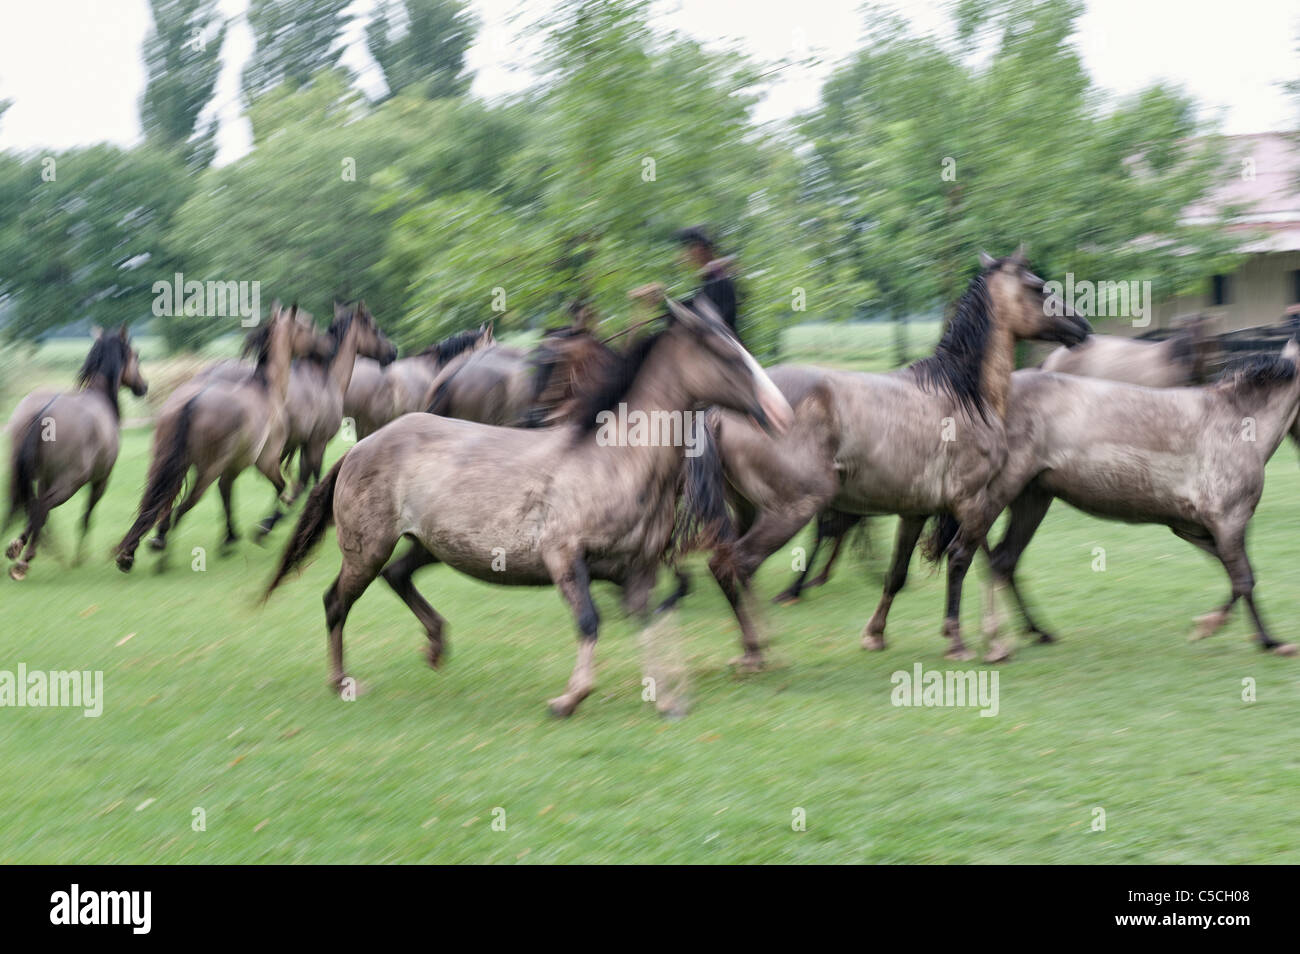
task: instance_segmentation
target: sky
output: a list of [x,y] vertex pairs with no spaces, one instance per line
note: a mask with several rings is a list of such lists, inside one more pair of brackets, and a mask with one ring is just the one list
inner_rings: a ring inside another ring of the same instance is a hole
[[[1300,77],[1300,2],[1283,0],[1088,0],[1076,42],[1088,69],[1100,87],[1122,96],[1157,81],[1172,81],[1188,89],[1231,135],[1300,127],[1300,107],[1286,96],[1280,84]],[[0,0],[0,98],[14,101],[0,123],[0,149],[58,149],[104,141],[129,145],[139,140],[138,101],[146,79],[139,51],[149,25],[147,0]],[[758,120],[782,119],[815,107],[820,86],[836,62],[856,48],[864,20],[855,0],[661,0],[657,21],[713,45],[737,48],[765,62],[816,55],[816,64],[789,66],[777,73],[758,111]],[[488,98],[515,93],[530,84],[537,38],[524,27],[546,8],[539,0],[471,0],[482,25],[468,62],[475,73],[473,92]],[[249,149],[249,127],[240,114],[238,76],[252,45],[252,34],[241,15],[248,0],[219,0],[223,14],[234,19],[223,56],[223,69],[212,107],[222,119],[217,162],[230,162]],[[357,0],[343,62],[358,72],[363,89],[383,89],[362,41],[363,19],[376,0]],[[923,31],[945,32],[949,21],[946,0],[884,0]]]

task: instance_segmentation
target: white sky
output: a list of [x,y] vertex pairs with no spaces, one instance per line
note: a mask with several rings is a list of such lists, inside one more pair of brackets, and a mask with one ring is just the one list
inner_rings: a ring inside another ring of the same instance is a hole
[[[1229,134],[1300,127],[1300,106],[1286,98],[1280,83],[1300,77],[1300,3],[1292,0],[1090,0],[1076,40],[1089,70],[1102,87],[1122,95],[1162,78],[1183,85],[1210,110],[1220,114]],[[15,101],[0,123],[0,149],[55,149],[103,141],[130,144],[139,139],[137,103],[145,81],[140,49],[150,21],[146,0],[0,0],[0,97]],[[801,54],[818,53],[820,64],[781,71],[760,111],[758,119],[784,118],[816,105],[819,87],[835,61],[854,50],[863,23],[856,0],[661,0],[658,20],[707,42],[733,45],[766,62]],[[469,59],[476,75],[473,91],[489,98],[528,86],[537,37],[520,40],[520,27],[546,8],[536,0],[472,0],[483,24]],[[249,131],[239,109],[238,76],[253,41],[242,15],[248,0],[219,0],[224,15],[237,18],[228,37],[214,108],[222,115],[218,162],[234,159],[248,149]],[[944,30],[948,19],[944,0],[885,0],[924,30]],[[352,23],[344,62],[362,74],[362,86],[374,88],[377,72],[364,50],[362,18]],[[351,12],[365,14],[374,0],[356,0]]]

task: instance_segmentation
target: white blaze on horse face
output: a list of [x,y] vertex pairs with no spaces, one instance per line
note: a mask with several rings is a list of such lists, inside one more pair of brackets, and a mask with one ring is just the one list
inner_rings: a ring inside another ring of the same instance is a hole
[[753,377],[759,404],[772,427],[778,435],[783,434],[789,429],[793,420],[793,410],[784,396],[756,360],[743,346],[737,345],[742,356]]

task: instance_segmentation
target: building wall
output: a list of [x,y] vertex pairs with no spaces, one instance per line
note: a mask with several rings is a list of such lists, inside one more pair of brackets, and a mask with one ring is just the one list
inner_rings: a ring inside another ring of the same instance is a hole
[[[1300,269],[1300,251],[1252,255],[1238,271],[1229,277],[1229,302],[1222,306],[1212,306],[1208,279],[1206,290],[1199,295],[1179,296],[1155,306],[1154,327],[1168,328],[1176,318],[1202,314],[1216,317],[1216,331],[1231,331],[1254,326],[1275,324],[1281,321],[1286,308],[1296,303],[1294,270]],[[1129,334],[1141,333],[1144,329],[1123,328],[1118,322],[1114,327],[1105,329],[1108,333]]]

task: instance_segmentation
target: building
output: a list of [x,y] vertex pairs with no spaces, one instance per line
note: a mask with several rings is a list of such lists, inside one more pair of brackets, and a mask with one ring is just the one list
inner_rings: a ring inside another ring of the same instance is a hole
[[1179,316],[1204,315],[1214,318],[1215,331],[1223,332],[1279,323],[1289,309],[1300,303],[1300,135],[1276,132],[1228,137],[1230,150],[1238,159],[1233,175],[1205,204],[1187,210],[1190,221],[1212,221],[1215,209],[1228,205],[1241,206],[1244,210],[1229,227],[1250,237],[1242,249],[1250,255],[1236,272],[1211,277],[1202,293],[1179,296],[1156,305],[1153,326],[1167,329]]

